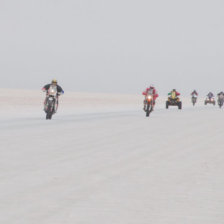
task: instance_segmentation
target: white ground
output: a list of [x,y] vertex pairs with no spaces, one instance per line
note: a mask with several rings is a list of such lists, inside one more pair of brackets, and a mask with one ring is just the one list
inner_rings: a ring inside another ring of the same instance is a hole
[[0,223],[5,224],[224,224],[224,182],[223,109],[209,105],[205,107],[201,102],[194,109],[185,98],[183,111],[179,111],[175,108],[164,109],[164,98],[159,99],[155,110],[150,118],[146,118],[142,110],[142,96],[67,93],[61,97],[61,103],[58,112],[51,121],[46,121],[42,109],[43,94],[38,92],[1,89],[0,95]]

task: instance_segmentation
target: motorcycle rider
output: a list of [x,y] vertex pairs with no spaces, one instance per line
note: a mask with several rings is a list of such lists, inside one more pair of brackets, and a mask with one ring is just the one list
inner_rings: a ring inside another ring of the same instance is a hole
[[[191,93],[191,97],[193,105],[195,104],[197,100],[198,94],[196,90],[195,90]],[[195,101],[194,102],[194,100],[195,100]]]
[[44,103],[44,109],[46,112],[46,105],[48,94],[48,90],[51,88],[56,89],[57,93],[56,96],[56,100],[55,104],[54,113],[56,113],[58,108],[58,103],[59,105],[58,99],[59,95],[64,94],[64,89],[63,91],[62,87],[57,84],[57,80],[55,79],[53,79],[51,83],[52,84],[46,84],[42,89],[43,92],[46,92],[46,97]]
[[146,108],[146,104],[147,102],[146,97],[149,95],[147,94],[151,94],[153,98],[153,101],[152,110],[154,109],[155,103],[156,98],[159,96],[156,89],[155,89],[154,85],[150,85],[149,87],[145,89],[146,90],[142,92],[142,95],[146,96],[145,97],[144,101],[143,102],[143,109],[145,112]]
[[175,99],[180,99],[177,97],[181,94],[175,90],[177,89],[173,89],[172,91],[168,93],[168,97],[169,96]]
[[219,96],[223,96],[224,98],[224,92],[222,91],[217,94],[218,98]]
[[223,103],[224,96],[224,92],[222,91],[217,94],[218,98],[218,101],[221,102],[222,101]]
[[198,95],[197,91],[195,89],[191,94],[192,97],[197,97]]

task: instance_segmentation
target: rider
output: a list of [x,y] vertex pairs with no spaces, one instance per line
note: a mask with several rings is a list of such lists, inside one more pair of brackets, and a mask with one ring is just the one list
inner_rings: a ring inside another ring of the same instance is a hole
[[219,97],[220,96],[224,96],[224,92],[222,91],[218,93],[217,96]]
[[195,89],[191,94],[192,97],[197,97],[198,95],[197,91]]
[[224,96],[224,92],[222,91],[217,94],[219,103],[223,102]]
[[172,91],[168,93],[168,97],[169,96],[174,99],[178,99],[178,96],[181,94],[175,90],[177,89],[173,89]]
[[143,91],[142,95],[146,96],[145,97],[144,101],[143,102],[143,110],[145,110],[147,100],[146,102],[146,98],[149,93],[150,94],[153,96],[153,102],[152,109],[153,109],[155,105],[155,101],[158,96],[159,96],[156,89],[155,89],[154,85],[150,85],[145,91]]
[[44,103],[44,110],[46,109],[45,106],[46,108],[46,103],[48,95],[48,91],[51,87],[56,89],[57,92],[55,105],[54,112],[56,113],[58,106],[58,97],[59,95],[64,94],[64,92],[62,88],[62,87],[57,84],[57,80],[55,79],[53,79],[51,83],[52,84],[49,84],[45,85],[42,89],[42,91],[46,92],[46,97]]
[[214,94],[211,92],[210,91],[207,95],[208,98],[210,99],[214,97]]

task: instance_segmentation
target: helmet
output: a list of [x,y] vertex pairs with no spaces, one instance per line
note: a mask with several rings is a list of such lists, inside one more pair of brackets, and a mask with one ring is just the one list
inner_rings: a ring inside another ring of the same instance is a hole
[[176,91],[176,89],[173,89],[173,91]]
[[149,87],[149,88],[153,88],[154,89],[155,88],[153,84],[152,83]]
[[55,79],[53,79],[51,83],[57,85],[57,80]]

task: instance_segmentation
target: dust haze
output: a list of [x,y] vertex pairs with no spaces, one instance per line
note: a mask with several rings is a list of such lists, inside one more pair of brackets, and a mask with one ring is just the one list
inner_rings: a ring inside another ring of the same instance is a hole
[[160,94],[166,94],[172,87],[184,94],[189,94],[190,90],[197,89],[201,94],[205,94],[210,90],[216,92],[223,90],[224,56],[224,2],[220,0],[209,1],[203,0],[186,1],[170,0],[151,1],[147,0],[117,0],[109,1],[97,0],[93,1],[87,0],[40,0],[36,1],[28,0],[0,0],[0,26],[1,30],[0,41],[0,88],[9,88],[39,89],[45,84],[56,78],[66,91],[128,93],[139,93],[148,85],[152,83],[157,87]]

